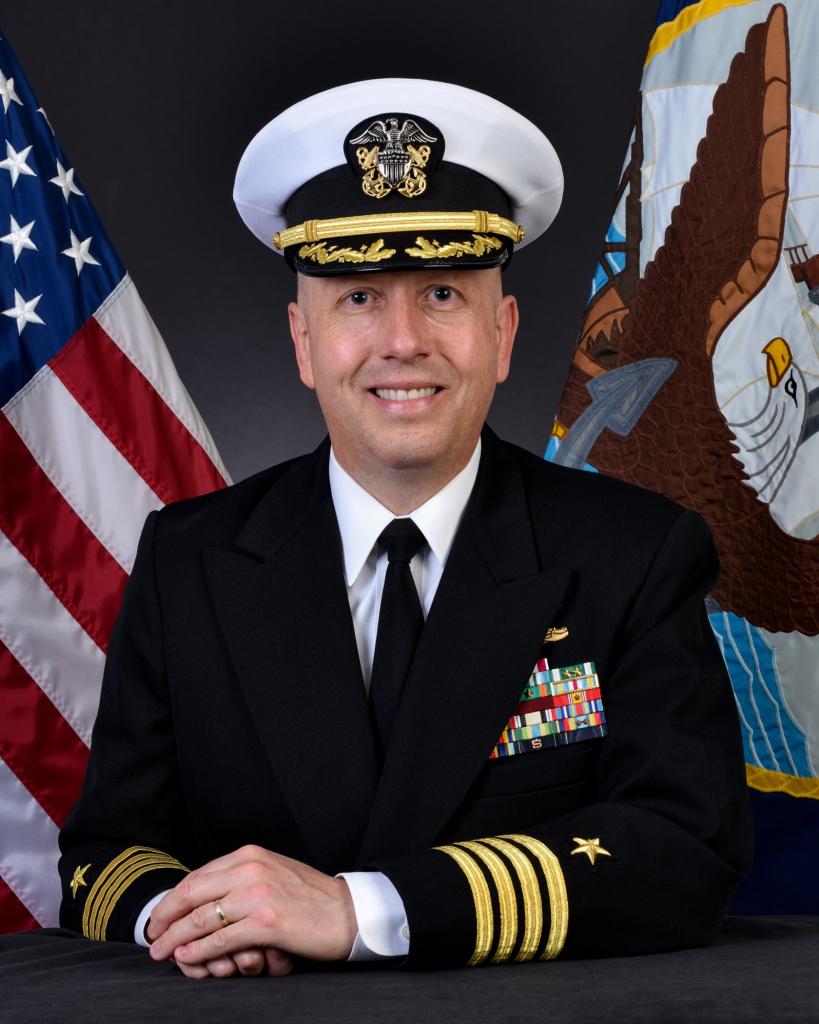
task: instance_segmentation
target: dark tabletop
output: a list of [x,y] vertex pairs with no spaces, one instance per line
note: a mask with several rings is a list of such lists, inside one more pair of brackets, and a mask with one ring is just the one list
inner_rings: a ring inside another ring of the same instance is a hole
[[4,1024],[60,1022],[162,1024],[166,1022],[328,1024],[350,1022],[490,1021],[494,1024],[589,1022],[643,1022],[715,1024],[722,1022],[819,1022],[819,917],[729,918],[717,942],[711,947],[650,956],[498,966],[424,973],[344,964],[329,970],[302,970],[286,978],[185,979],[172,964],[153,964],[143,949],[123,943],[95,943],[55,928],[0,937],[0,1021]]

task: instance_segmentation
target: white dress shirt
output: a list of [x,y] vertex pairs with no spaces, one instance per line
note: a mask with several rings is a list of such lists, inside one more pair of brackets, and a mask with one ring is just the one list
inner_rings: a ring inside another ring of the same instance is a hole
[[[329,463],[329,482],[342,542],[345,577],[363,678],[368,691],[370,681],[380,606],[388,562],[386,551],[379,550],[377,540],[384,528],[395,518],[394,514],[359,485],[339,464],[331,449]],[[410,568],[419,596],[425,620],[432,604],[452,543],[477,476],[481,447],[480,438],[474,452],[466,466],[438,492],[409,515],[424,535],[426,543],[411,561]],[[350,889],[358,930],[349,960],[364,960],[407,955],[409,947],[409,931],[403,902],[394,886],[382,872],[340,872]],[[136,923],[134,938],[139,945],[146,945],[144,930],[152,909],[165,893],[160,893],[145,905]]]
[[[380,606],[388,562],[387,551],[378,549],[377,538],[396,516],[365,490],[340,466],[331,449],[329,469],[330,487],[342,541],[345,577],[363,677],[368,691],[371,674]],[[410,568],[426,619],[438,586],[452,543],[477,475],[481,448],[480,438],[470,461],[448,484],[409,515],[421,531],[427,542],[411,561]],[[409,931],[403,902],[393,884],[381,872],[344,872],[338,876],[345,878],[351,893],[358,927],[358,932],[349,959],[360,960],[407,955],[409,945]]]

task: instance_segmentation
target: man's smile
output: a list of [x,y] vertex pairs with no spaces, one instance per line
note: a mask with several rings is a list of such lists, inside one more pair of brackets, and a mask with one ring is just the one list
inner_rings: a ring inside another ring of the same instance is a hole
[[444,388],[436,385],[409,385],[402,387],[374,387],[367,390],[376,400],[378,405],[394,411],[400,410],[406,412],[424,409],[434,403],[437,396],[443,392]]
[[430,397],[440,390],[440,387],[431,386],[427,387],[413,387],[408,389],[400,388],[376,388],[372,389],[379,398],[394,401],[404,401]]

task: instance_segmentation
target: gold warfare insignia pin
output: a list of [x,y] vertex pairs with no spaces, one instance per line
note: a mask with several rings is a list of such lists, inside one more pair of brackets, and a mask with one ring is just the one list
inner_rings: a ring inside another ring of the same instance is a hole
[[394,190],[408,198],[420,196],[427,188],[428,163],[438,164],[443,151],[443,140],[439,130],[419,117],[401,114],[385,114],[369,118],[355,127],[347,141],[347,146],[355,148],[351,154],[348,150],[348,162],[362,172],[361,185],[363,192],[371,198],[382,199]]
[[84,876],[86,871],[90,868],[91,864],[89,863],[82,867],[78,866],[75,870],[70,883],[72,898],[76,899],[76,896],[79,886],[87,886]]
[[611,857],[613,855],[601,846],[599,837],[588,839],[577,837],[573,837],[572,841],[578,845],[577,848],[571,851],[571,855],[583,854],[587,855],[592,865],[596,864],[596,859],[601,856]]
[[543,638],[543,643],[556,642],[565,639],[569,634],[568,627],[550,627]]

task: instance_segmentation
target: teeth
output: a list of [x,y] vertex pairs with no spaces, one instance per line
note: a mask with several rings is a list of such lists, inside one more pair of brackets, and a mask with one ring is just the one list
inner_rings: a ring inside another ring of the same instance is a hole
[[420,398],[430,397],[436,393],[436,387],[426,387],[424,388],[414,388],[409,390],[399,389],[389,389],[379,388],[375,389],[377,396],[383,399],[393,401],[405,401]]

